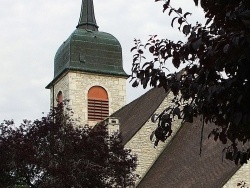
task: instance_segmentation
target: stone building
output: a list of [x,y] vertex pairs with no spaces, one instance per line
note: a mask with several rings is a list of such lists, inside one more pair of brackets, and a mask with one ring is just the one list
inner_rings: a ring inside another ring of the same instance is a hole
[[[184,126],[180,121],[176,120],[174,125],[172,137],[165,143],[160,143],[158,147],[154,148],[152,143],[149,138],[156,125],[150,121],[152,114],[161,112],[171,102],[171,94],[166,92],[160,88],[156,88],[152,89],[137,99],[130,103],[125,105],[126,91],[126,80],[127,76],[123,69],[122,62],[122,53],[121,46],[118,40],[110,34],[99,31],[95,18],[93,0],[82,0],[82,7],[79,22],[76,28],[66,41],[62,44],[56,53],[54,61],[54,78],[46,88],[50,89],[51,97],[51,106],[55,106],[56,104],[64,99],[70,99],[70,105],[74,112],[76,118],[80,118],[81,122],[93,125],[103,120],[107,121],[110,127],[121,132],[124,145],[138,155],[138,163],[137,172],[141,177],[137,182],[137,187],[152,188],[184,188],[188,187],[207,188],[215,188],[222,187],[229,188],[237,187],[237,183],[243,180],[250,185],[250,164],[242,166],[237,166],[226,160],[222,161],[222,151],[223,147],[218,143],[208,139],[204,139],[202,156],[199,156],[199,150],[201,123],[197,118],[192,125],[186,122]],[[204,136],[210,131],[212,126],[205,126]]]
[[93,1],[82,1],[82,5],[80,18],[75,30],[63,44],[61,45],[56,53],[54,61],[54,78],[51,83],[48,84],[47,89],[50,89],[51,95],[51,106],[54,106],[60,98],[70,99],[70,105],[77,117],[75,118],[80,118],[83,123],[93,125],[97,122],[106,118],[110,114],[116,111],[125,105],[126,93],[126,81],[127,75],[124,71],[122,65],[122,51],[120,43],[115,37],[108,33],[98,31],[98,27],[95,18],[93,6]]

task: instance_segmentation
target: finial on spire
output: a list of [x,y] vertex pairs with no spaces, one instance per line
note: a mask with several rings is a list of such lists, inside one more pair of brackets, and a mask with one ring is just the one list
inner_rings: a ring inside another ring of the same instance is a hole
[[82,0],[82,4],[80,18],[77,26],[76,27],[76,28],[87,29],[95,31],[98,31],[98,27],[96,22],[95,17],[94,9],[93,0]]

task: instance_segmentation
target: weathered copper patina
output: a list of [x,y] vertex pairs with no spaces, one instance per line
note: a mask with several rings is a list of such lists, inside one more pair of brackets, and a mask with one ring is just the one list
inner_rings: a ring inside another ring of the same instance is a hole
[[93,0],[82,0],[82,5],[80,17],[78,25],[77,24],[76,29],[64,43],[60,47],[57,52],[55,56],[54,63],[54,80],[45,88],[50,88],[53,84],[64,72],[69,71],[77,71],[111,75],[125,77],[128,75],[124,72],[122,64],[122,50],[121,46],[119,42],[113,35],[103,32],[98,31],[98,27],[95,18]]

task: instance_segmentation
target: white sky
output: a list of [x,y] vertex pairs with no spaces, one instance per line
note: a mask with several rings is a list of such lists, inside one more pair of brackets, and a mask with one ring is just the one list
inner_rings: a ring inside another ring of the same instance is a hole
[[[80,14],[81,0],[0,0],[0,104],[0,123],[5,119],[13,119],[18,125],[23,118],[32,120],[42,117],[42,112],[48,113],[49,109],[49,96],[50,92],[44,88],[53,79],[54,63],[54,55],[59,47],[70,35],[74,30],[78,22]],[[104,31],[113,34],[120,42],[123,49],[123,63],[124,69],[129,75],[132,62],[132,54],[130,50],[133,46],[133,38],[147,40],[149,35],[156,34],[161,37],[178,40],[183,39],[183,35],[177,31],[177,27],[174,29],[170,28],[171,20],[166,13],[162,13],[162,2],[155,3],[154,0],[94,0],[95,12],[97,22],[100,31]],[[203,14],[201,8],[193,6],[193,0],[172,0],[176,8],[182,6],[184,12],[188,11],[193,13],[189,20],[202,20]],[[128,103],[146,91],[138,87],[134,89],[127,83],[127,101]]]

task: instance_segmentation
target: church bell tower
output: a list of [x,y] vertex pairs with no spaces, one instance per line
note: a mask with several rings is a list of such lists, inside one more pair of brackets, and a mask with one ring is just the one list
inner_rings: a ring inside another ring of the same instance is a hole
[[125,105],[126,95],[126,82],[127,74],[124,72],[122,64],[122,51],[120,43],[115,37],[108,33],[99,31],[95,18],[93,0],[82,0],[82,4],[80,18],[75,30],[63,44],[61,45],[56,53],[54,61],[54,79],[45,87],[50,90],[51,106],[55,106],[64,99],[70,99],[69,105],[74,111],[74,117],[80,119],[81,123],[86,124],[93,125],[102,120]]

